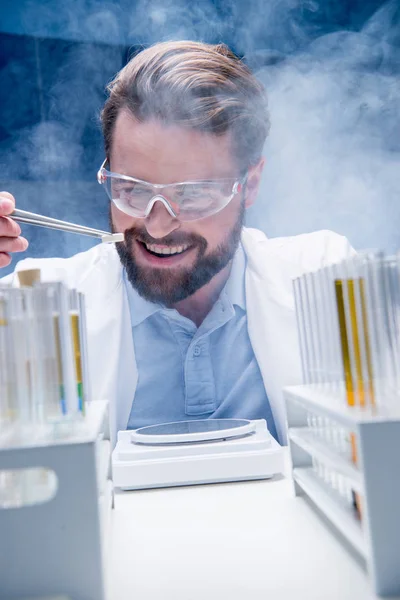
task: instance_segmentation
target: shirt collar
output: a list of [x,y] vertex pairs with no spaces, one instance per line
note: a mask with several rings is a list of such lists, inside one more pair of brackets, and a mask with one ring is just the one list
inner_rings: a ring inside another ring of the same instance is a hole
[[149,317],[163,308],[162,305],[151,302],[142,298],[135,288],[131,284],[128,280],[126,270],[123,268],[123,278],[128,297],[131,316],[131,322],[133,327],[138,325]]
[[[225,293],[232,306],[236,305],[246,311],[245,292],[245,279],[246,257],[242,245],[240,243],[233,257],[231,271],[222,293]],[[160,304],[153,303],[142,298],[136,290],[127,279],[126,270],[123,268],[123,279],[127,292],[131,315],[131,322],[133,327],[137,326],[149,317],[165,308]]]

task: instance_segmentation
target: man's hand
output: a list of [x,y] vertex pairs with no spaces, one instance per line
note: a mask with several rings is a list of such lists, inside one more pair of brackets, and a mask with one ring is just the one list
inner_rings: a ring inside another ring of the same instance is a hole
[[0,192],[0,268],[8,266],[11,261],[11,257],[9,253],[26,251],[29,242],[24,238],[20,237],[21,231],[19,225],[8,216],[12,213],[15,208],[15,199],[9,192]]

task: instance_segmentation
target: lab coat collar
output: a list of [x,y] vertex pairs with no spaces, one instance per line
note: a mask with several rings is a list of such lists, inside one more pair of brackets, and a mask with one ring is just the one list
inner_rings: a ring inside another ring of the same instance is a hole
[[245,280],[246,258],[241,242],[239,244],[232,261],[231,271],[228,279],[225,285],[224,289],[230,302],[231,302],[232,306],[236,305],[246,311],[245,288]]

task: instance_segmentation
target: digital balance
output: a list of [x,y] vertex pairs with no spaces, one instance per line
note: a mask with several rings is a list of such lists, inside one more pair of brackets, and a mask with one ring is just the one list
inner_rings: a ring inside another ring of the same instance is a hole
[[138,429],[118,432],[117,443],[112,455],[113,482],[115,487],[126,490],[252,480],[269,478],[284,471],[284,460],[283,449],[268,431],[265,420],[223,419],[208,419],[168,423],[149,426]]

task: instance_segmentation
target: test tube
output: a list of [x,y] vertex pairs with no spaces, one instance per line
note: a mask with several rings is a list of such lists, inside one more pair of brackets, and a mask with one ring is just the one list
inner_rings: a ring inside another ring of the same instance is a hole
[[312,305],[314,322],[313,327],[315,334],[314,338],[316,362],[316,383],[325,384],[327,380],[326,365],[326,343],[327,345],[324,317],[322,304],[321,289],[321,275],[320,271],[309,273],[310,298]]
[[397,267],[397,261],[395,257],[387,257],[382,263],[383,277],[384,297],[386,308],[388,334],[387,338],[388,344],[388,352],[387,354],[389,363],[388,398],[394,397],[399,388],[400,374],[399,375],[400,361],[398,319],[397,310],[398,302],[398,284],[399,286]]
[[382,376],[383,370],[382,338],[381,325],[380,290],[379,276],[376,272],[382,259],[382,253],[369,251],[361,253],[358,259],[358,264],[360,276],[360,296],[362,308],[362,316],[365,340],[365,353],[367,377],[366,384],[366,390],[368,393],[370,407],[375,411],[378,407],[378,402],[381,402],[383,397],[383,380]]
[[363,342],[361,346],[362,365],[363,373],[363,391],[366,403],[369,407],[374,409],[376,405],[375,399],[374,378],[374,374],[371,344],[371,332],[370,318],[368,314],[366,291],[366,287],[367,283],[361,272],[356,289],[356,301],[358,306],[357,310],[360,322],[360,331],[362,331]]
[[335,286],[336,273],[338,268],[337,265],[330,265],[325,270],[325,281],[327,301],[327,305],[329,336],[331,351],[330,357],[332,378],[331,389],[334,394],[341,394],[343,389],[342,382],[342,378],[343,368],[341,358],[341,343],[339,318],[336,301]]
[[37,423],[43,420],[43,412],[42,407],[45,394],[47,381],[43,378],[41,359],[42,361],[42,350],[40,342],[41,334],[40,326],[34,301],[34,290],[30,287],[21,289],[23,297],[24,334],[27,354],[26,368],[30,391],[30,398],[31,410],[29,419],[30,423]]
[[308,383],[313,384],[317,382],[317,378],[316,374],[317,368],[317,358],[315,344],[315,332],[313,315],[312,296],[312,291],[310,288],[309,279],[309,275],[305,274],[300,278],[301,293],[303,300],[303,312],[306,338],[307,342],[307,353],[308,375]]
[[[346,394],[346,401],[349,406],[355,406],[357,403],[357,387],[354,375],[355,368],[354,367],[355,358],[354,347],[352,335],[354,328],[355,309],[352,302],[352,292],[348,285],[348,278],[343,277],[335,279],[335,291],[339,325],[344,379]],[[358,337],[355,342],[358,344]],[[355,349],[358,350],[357,344]]]
[[83,372],[84,394],[84,398],[85,404],[91,401],[91,393],[90,382],[89,365],[88,342],[87,325],[87,321],[85,297],[84,294],[78,292],[79,308],[80,317],[81,339],[82,365]]
[[76,371],[73,348],[73,341],[70,314],[69,311],[69,290],[62,282],[42,284],[48,288],[52,306],[52,312],[58,372],[60,397],[61,399],[62,413],[70,418],[78,417],[79,411],[79,404],[77,391],[76,376]]
[[353,381],[355,385],[356,400],[356,404],[363,407],[373,407],[375,402],[373,386],[373,377],[370,344],[370,339],[365,297],[365,283],[364,278],[360,276],[360,262],[358,257],[348,261],[348,274],[347,287],[349,307],[349,318],[351,338],[353,342],[354,356],[354,366]]
[[24,291],[20,289],[16,289],[10,288],[7,292],[8,298],[6,319],[8,324],[8,346],[10,377],[13,383],[12,388],[12,398],[11,403],[15,418],[24,423],[28,423],[33,419],[31,369],[29,347],[27,337],[27,329],[30,323],[26,321]]
[[60,356],[57,350],[57,342],[53,312],[53,295],[51,289],[47,286],[39,285],[34,286],[33,293],[33,303],[35,315],[36,329],[36,342],[39,354],[39,358],[37,366],[41,392],[40,400],[38,403],[38,411],[40,420],[46,422],[58,422],[62,417],[62,398],[63,394],[60,371]]
[[83,372],[83,354],[82,325],[80,315],[80,302],[77,290],[69,290],[69,311],[71,327],[73,352],[75,368],[77,388],[77,393],[79,410],[83,415],[85,411],[85,390],[83,381],[84,377]]
[[328,269],[326,267],[320,270],[319,284],[321,301],[320,304],[320,319],[323,324],[324,348],[324,371],[327,390],[332,391],[332,384],[335,379],[335,375],[333,367],[334,359],[334,335],[332,330],[333,324],[330,304],[331,288]]
[[307,340],[307,336],[304,311],[302,291],[301,278],[297,278],[293,280],[293,288],[295,304],[295,310],[299,343],[303,379],[303,383],[306,384],[310,382],[309,373],[308,355]]
[[[350,260],[340,266],[341,277],[335,279],[335,291],[339,325],[341,347],[347,404],[351,407],[359,406],[365,407],[367,403],[371,406],[375,400],[372,387],[372,368],[365,296],[365,287],[364,280],[359,277],[358,266],[356,262]],[[350,432],[349,437],[351,449],[351,460],[356,466],[358,461],[357,450],[357,440],[355,432]],[[359,494],[352,489],[351,493],[353,504],[358,516],[361,518],[361,499]]]

